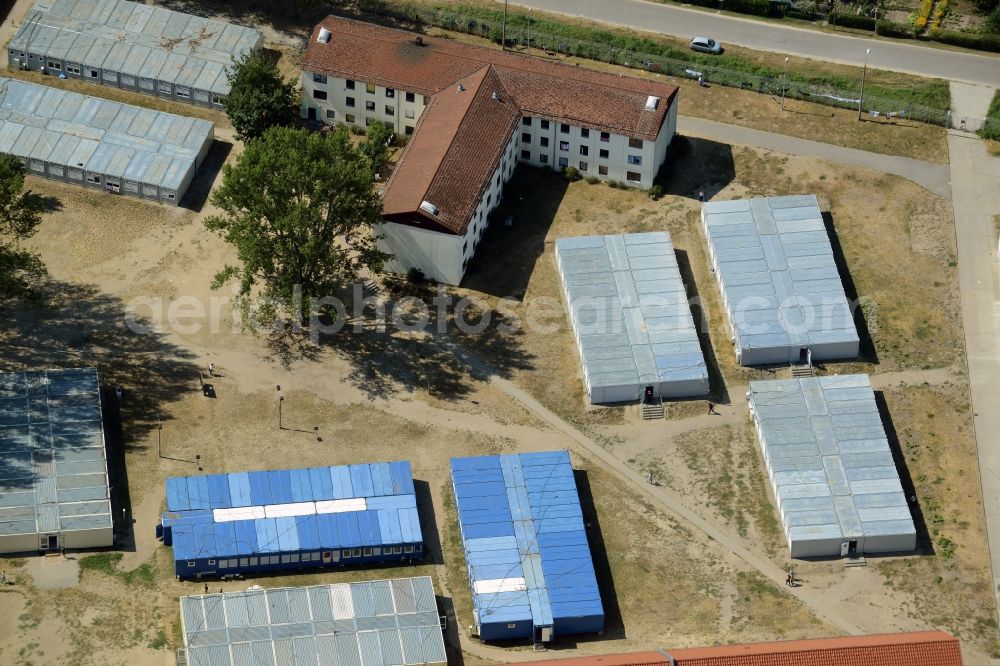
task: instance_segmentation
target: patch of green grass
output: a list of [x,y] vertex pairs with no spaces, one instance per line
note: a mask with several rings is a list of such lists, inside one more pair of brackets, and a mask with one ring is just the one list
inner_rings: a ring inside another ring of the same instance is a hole
[[994,95],[991,104],[987,113],[986,123],[979,133],[984,139],[1000,140],[1000,90],[997,90]]
[[164,649],[167,645],[167,637],[163,629],[159,629],[154,637],[149,641],[147,645],[150,649],[157,650]]
[[123,557],[123,553],[100,553],[79,559],[79,565],[81,569],[91,571],[118,578],[128,586],[153,587],[156,579],[155,567],[149,563],[145,563],[130,571],[119,571],[118,565]]

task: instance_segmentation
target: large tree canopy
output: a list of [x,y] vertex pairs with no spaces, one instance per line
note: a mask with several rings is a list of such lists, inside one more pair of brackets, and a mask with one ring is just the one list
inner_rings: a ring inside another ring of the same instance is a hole
[[245,54],[225,70],[231,89],[224,103],[224,107],[240,141],[247,141],[259,137],[269,128],[275,126],[287,126],[293,124],[297,114],[298,100],[294,82],[283,80],[275,62],[260,48]]
[[302,298],[303,318],[315,310],[314,299],[337,295],[341,289],[357,280],[362,271],[378,274],[389,256],[377,250],[374,225],[380,221],[381,201],[373,189],[373,174],[369,160],[353,147],[345,129],[325,134],[275,126],[258,140],[250,143],[234,165],[224,166],[222,185],[212,194],[212,202],[226,213],[211,217],[204,224],[235,246],[241,266],[227,266],[215,277],[215,288],[234,278],[239,280],[238,304],[245,316],[254,311],[267,318],[282,311],[297,317],[297,299]]
[[21,241],[33,235],[40,221],[44,205],[42,197],[29,191],[24,191],[24,168],[17,159],[9,155],[0,155],[0,299],[19,298],[30,293],[33,281],[45,274],[44,266],[36,254],[21,247]]

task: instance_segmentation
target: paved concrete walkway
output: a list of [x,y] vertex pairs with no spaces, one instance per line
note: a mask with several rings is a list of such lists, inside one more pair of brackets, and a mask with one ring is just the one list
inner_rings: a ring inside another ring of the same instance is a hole
[[[990,157],[982,140],[971,134],[950,133],[948,138],[952,178],[953,200],[958,252],[958,266],[963,322],[965,332],[974,425],[982,484],[982,491],[995,594],[1000,608],[1000,460],[1000,300],[997,277],[997,242],[992,217],[1000,212],[1000,159]],[[983,115],[993,91],[971,90],[969,86],[952,83],[952,93],[956,114],[974,116]]]
[[950,200],[952,193],[949,184],[950,174],[948,165],[931,163],[904,157],[886,155],[763,131],[694,117],[680,116],[678,120],[678,133],[722,140],[727,142],[754,146],[778,152],[819,158],[896,175],[906,178],[942,197]]

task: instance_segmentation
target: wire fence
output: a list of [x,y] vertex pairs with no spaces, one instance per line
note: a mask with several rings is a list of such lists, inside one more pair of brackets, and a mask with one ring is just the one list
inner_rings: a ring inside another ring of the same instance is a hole
[[[814,102],[834,107],[855,109],[859,106],[860,88],[849,90],[786,79],[782,76],[768,76],[680,59],[619,48],[603,43],[551,33],[532,27],[507,25],[507,42],[509,46],[541,49],[553,55],[574,56],[643,70],[668,76],[697,80],[702,79],[707,83],[780,96],[784,87],[784,97]],[[941,126],[959,128],[959,124],[949,111],[920,104],[865,94],[862,111],[872,116],[908,119]],[[452,11],[420,8],[405,12],[404,19],[499,41],[500,24]],[[965,127],[975,132],[971,125],[982,126],[998,122],[992,119],[965,118]]]

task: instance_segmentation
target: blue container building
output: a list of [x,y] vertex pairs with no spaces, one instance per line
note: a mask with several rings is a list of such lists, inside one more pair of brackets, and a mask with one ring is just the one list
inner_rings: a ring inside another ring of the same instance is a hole
[[167,478],[166,487],[167,507],[157,531],[165,545],[172,546],[177,578],[217,577],[258,572],[402,561],[422,559],[424,551],[410,463],[405,461],[290,470],[278,470]]
[[561,635],[604,632],[604,613],[568,451],[562,451],[451,459],[451,471],[463,543],[473,597],[474,619],[479,638],[484,641],[525,638],[542,643]]

